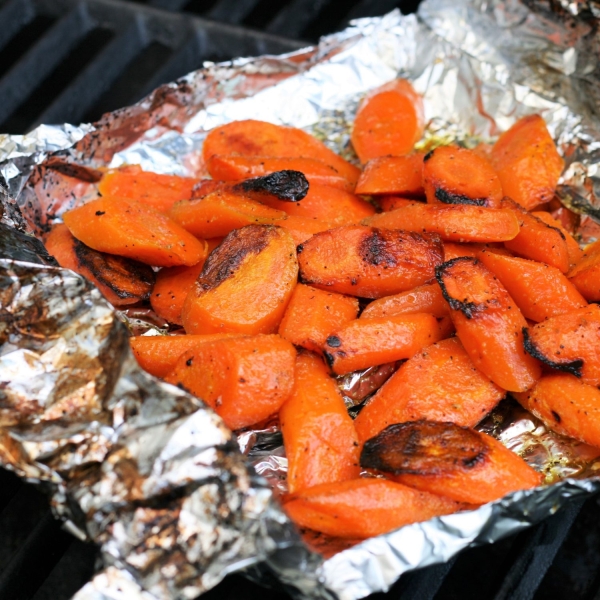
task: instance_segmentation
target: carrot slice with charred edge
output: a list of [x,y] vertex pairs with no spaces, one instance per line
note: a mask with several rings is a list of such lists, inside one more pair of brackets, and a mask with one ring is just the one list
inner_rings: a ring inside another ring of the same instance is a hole
[[445,241],[456,242],[503,242],[514,239],[519,234],[519,222],[513,211],[506,209],[493,209],[467,205],[450,205],[415,203],[415,204],[377,215],[363,221],[364,224],[387,229],[401,229],[409,231],[436,233]]
[[582,257],[568,273],[568,277],[573,284],[588,301],[600,302],[600,242],[596,242],[586,247]]
[[154,376],[162,378],[169,374],[176,366],[178,360],[181,355],[201,344],[231,337],[239,337],[239,334],[212,334],[208,335],[180,335],[158,336],[135,336],[130,338],[131,349],[139,365],[146,371]]
[[296,360],[295,382],[292,394],[280,409],[279,416],[288,465],[287,481],[289,493],[293,493],[320,484],[358,478],[360,470],[358,466],[359,452],[358,440],[352,419],[348,414],[344,401],[334,380],[328,375],[326,367],[317,356],[303,352]]
[[445,260],[448,261],[460,257],[471,257],[476,258],[485,246],[480,244],[464,244],[448,242],[444,242],[444,250]]
[[446,422],[434,422],[423,420],[392,425],[365,443],[360,458],[361,466],[390,474],[393,481],[427,492],[450,498],[459,502],[474,504],[482,504],[496,500],[513,491],[533,488],[542,483],[543,476],[534,470],[521,458],[492,437],[469,428]]
[[197,239],[165,215],[152,208],[131,200],[111,198],[100,198],[63,214],[63,220],[75,238],[96,250],[122,256],[155,266],[195,265],[207,256],[206,242]]
[[372,302],[365,308],[360,317],[362,319],[397,316],[401,314],[416,313],[429,313],[438,318],[449,316],[450,309],[445,299],[444,299],[439,285],[436,283],[426,284],[405,292],[391,296],[387,296],[379,299]]
[[456,328],[457,333],[467,353],[475,365],[496,384],[509,391],[524,391],[530,388],[541,375],[541,369],[539,363],[525,352],[523,345],[523,331],[527,325],[526,320],[507,291],[496,278],[479,260],[464,257],[448,261],[436,269],[436,276],[444,296],[451,308],[451,316]]
[[402,156],[384,156],[370,160],[365,166],[356,185],[355,193],[369,195],[392,194],[404,195],[418,198],[424,196],[423,179],[423,163],[424,153],[419,152],[410,155]]
[[276,331],[297,281],[298,267],[294,241],[286,231],[278,227],[263,225],[252,225],[232,231],[209,256],[201,274],[186,298],[182,313],[182,322],[187,333],[200,334],[228,332],[252,334],[257,333],[270,333]]
[[596,386],[600,385],[600,354],[598,350],[600,342],[600,309],[598,305],[594,304],[551,318],[528,329],[524,329],[524,342],[527,352],[551,367],[579,377],[583,383]]
[[203,150],[203,159],[206,164],[213,155],[230,155],[235,154],[248,157],[268,156],[282,158],[289,158],[304,157],[319,160],[332,167],[343,177],[351,181],[356,181],[360,173],[359,169],[342,158],[317,139],[301,130],[296,128],[282,126],[255,120],[242,120],[229,123],[211,130],[204,141]]
[[435,267],[443,261],[442,243],[436,235],[384,230],[362,226],[346,226],[316,234],[297,248],[302,282],[319,288],[361,297],[376,298],[408,290],[431,280]]
[[407,80],[397,79],[370,92],[360,104],[355,119],[351,138],[352,144],[361,162],[364,163],[372,159],[389,155],[403,155],[411,151],[415,143],[421,138],[424,128],[424,111],[422,99]]
[[491,164],[486,158],[480,156],[471,150],[454,146],[443,146],[431,151],[425,156],[423,170],[423,184],[428,203],[463,204],[494,208],[499,208],[503,195],[500,181]]
[[395,196],[383,196],[377,198],[377,202],[382,210],[382,211],[387,212],[394,210],[398,208],[402,208],[420,202],[419,200],[415,200],[406,198],[402,198]]
[[237,181],[253,177],[257,177],[283,170],[291,170],[298,171],[304,174],[311,185],[322,185],[339,188],[348,191],[353,191],[356,183],[356,177],[348,179],[339,174],[334,167],[314,158],[298,157],[279,157],[245,156],[234,155],[220,156],[214,155],[208,161],[206,166],[209,173],[215,180],[228,181]]
[[296,246],[304,243],[315,234],[321,232],[326,231],[334,227],[333,224],[317,219],[292,215],[294,216],[288,216],[284,219],[275,221],[273,224],[286,230],[292,237]]
[[153,310],[161,317],[174,324],[182,325],[182,311],[185,300],[190,290],[202,271],[204,264],[203,260],[196,265],[189,267],[181,266],[161,269],[156,276],[156,281],[150,297],[150,302]]
[[554,194],[557,183],[565,163],[558,153],[544,121],[539,115],[530,115],[519,120],[507,131],[502,134],[492,149],[491,162],[501,181],[503,193],[528,210],[551,200]]
[[165,381],[179,386],[202,399],[220,415],[228,427],[234,430],[254,424],[277,412],[290,395],[293,389],[296,352],[291,344],[277,335],[258,335],[247,337],[238,337],[218,340],[201,344],[181,355],[173,371],[165,377]]
[[367,478],[334,483],[322,484],[295,494],[284,504],[284,510],[297,526],[307,528],[340,538],[366,538],[383,534],[415,522],[425,521],[433,517],[452,513],[465,507],[449,499],[413,489],[394,482],[373,478]]
[[359,437],[362,442],[374,436],[391,424],[422,419],[453,422],[459,425],[473,427],[504,398],[505,392],[476,368],[458,338],[450,338],[429,346],[405,362],[399,369],[377,392],[354,421]]
[[415,313],[381,318],[359,319],[352,321],[333,333],[327,338],[324,348],[324,356],[332,370],[339,375],[381,364],[409,358],[421,349],[441,339],[441,332],[435,316],[424,313]]
[[481,261],[501,282],[526,318],[537,322],[587,306],[585,299],[559,270],[546,264],[510,256],[504,256],[493,252],[483,251],[479,257]]
[[511,240],[505,241],[505,246],[514,253],[527,258],[548,264],[557,268],[565,274],[569,269],[569,254],[564,234],[559,229],[552,227],[535,217],[509,198],[504,198],[501,203],[504,208],[513,210],[520,223],[520,232]]
[[530,391],[512,395],[526,409],[542,420],[550,429],[560,434],[569,436],[596,447],[600,447],[600,391],[597,387],[584,383],[575,376],[565,373],[545,374]]
[[535,211],[530,214],[542,221],[546,224],[557,229],[562,232],[567,245],[567,249],[569,257],[569,262],[571,268],[581,260],[583,256],[583,251],[576,240],[567,229],[564,228],[562,224],[549,213],[544,211]]
[[98,191],[103,197],[122,198],[137,201],[145,205],[150,206],[161,212],[167,213],[175,202],[191,198],[194,186],[198,183],[197,179],[143,171],[138,165],[132,165],[109,171],[105,173],[98,185]]
[[74,238],[65,224],[56,224],[46,238],[45,245],[48,252],[56,258],[61,267],[70,269],[78,273],[96,285],[104,297],[115,306],[124,306],[147,300],[154,285],[155,275],[151,268],[146,265],[129,259],[102,253],[92,249]]
[[295,345],[303,347],[314,352],[321,353],[323,345],[329,334],[357,317],[359,307],[357,298],[324,291],[299,283],[294,290],[279,328],[280,335]]

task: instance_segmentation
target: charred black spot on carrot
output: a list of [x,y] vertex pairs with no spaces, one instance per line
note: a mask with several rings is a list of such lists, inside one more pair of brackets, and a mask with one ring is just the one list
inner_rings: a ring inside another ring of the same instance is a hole
[[326,340],[328,346],[336,348],[341,346],[341,342],[340,338],[334,335],[330,335]]
[[246,193],[256,192],[269,194],[274,196],[280,200],[292,202],[296,202],[302,200],[307,194],[309,187],[309,183],[304,174],[298,171],[290,170],[281,170],[268,175],[245,180],[234,187]]
[[436,279],[441,288],[442,294],[445,299],[449,304],[452,310],[461,311],[467,319],[472,319],[479,312],[486,310],[486,305],[470,301],[468,298],[459,299],[451,295],[444,279],[446,277],[450,277],[450,272],[455,266],[468,263],[471,263],[473,267],[477,267],[481,264],[478,259],[471,257],[458,257],[438,265],[435,269]]
[[97,216],[101,216],[105,214],[105,211],[101,211],[99,210],[95,212],[96,217]]
[[523,338],[523,343],[525,351],[533,357],[539,360],[545,364],[557,370],[566,372],[580,378],[582,377],[582,370],[584,363],[583,359],[578,359],[562,362],[553,360],[543,352],[535,343],[531,336],[527,327],[522,328]]
[[454,193],[442,188],[435,188],[435,197],[441,202],[445,204],[456,204],[480,206],[486,206],[487,202],[487,198],[472,198],[468,196]]
[[423,157],[423,161],[425,162],[429,160],[434,154],[435,149],[432,150],[431,150]]

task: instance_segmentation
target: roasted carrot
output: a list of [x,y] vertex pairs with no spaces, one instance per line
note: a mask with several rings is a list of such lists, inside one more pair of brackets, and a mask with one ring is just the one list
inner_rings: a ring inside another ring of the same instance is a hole
[[360,440],[364,441],[374,436],[391,424],[422,419],[452,422],[462,426],[474,426],[489,412],[493,409],[506,393],[475,367],[457,337],[441,341],[426,348],[405,362],[399,369],[377,392],[355,419],[355,424]]
[[524,391],[530,388],[541,375],[540,364],[525,352],[523,346],[523,330],[528,325],[524,317],[509,294],[497,279],[479,260],[470,258],[457,258],[442,264],[436,271],[437,280],[451,309],[451,316],[456,328],[457,333],[467,353],[475,365],[496,384],[508,391]]
[[357,435],[351,418],[348,414],[344,401],[334,380],[328,375],[327,370],[321,359],[315,355],[303,352],[297,357],[294,388],[289,398],[280,409],[279,416],[288,465],[287,480],[289,493],[297,492],[316,485],[354,479],[359,476],[359,448]]
[[600,354],[598,350],[600,343],[600,307],[594,303],[589,306],[556,316],[525,330],[525,349],[533,356],[553,368],[570,373],[580,378],[583,383],[596,386],[600,385]]
[[330,223],[314,218],[287,215],[284,219],[275,221],[273,224],[286,230],[292,237],[296,246],[305,242],[316,233],[323,232],[335,227]]
[[600,301],[600,242],[596,242],[586,247],[582,257],[568,273],[568,277],[573,284],[586,299],[591,302],[595,302]]
[[559,178],[564,166],[564,162],[558,153],[544,121],[539,115],[530,115],[519,120],[507,131],[502,134],[492,149],[491,162],[500,179],[504,195],[508,196],[525,208],[529,210],[552,199]]
[[411,205],[421,201],[407,198],[403,198],[396,196],[382,196],[377,198],[377,202],[384,213],[400,208]]
[[518,456],[492,437],[472,429],[445,422],[435,422],[422,420],[391,425],[364,444],[360,460],[362,467],[376,470],[390,475],[393,481],[427,492],[447,497],[456,501],[472,504],[482,504],[496,500],[513,491],[533,488],[541,484],[543,477]]
[[358,300],[352,297],[325,291],[299,283],[294,290],[279,328],[280,335],[295,345],[303,347],[314,352],[321,353],[328,335],[341,327],[346,323],[356,318],[359,310]]
[[424,128],[424,111],[422,99],[407,80],[397,79],[370,92],[360,104],[355,119],[351,139],[353,147],[362,163],[378,157],[392,155],[397,156],[406,154],[412,150],[415,143],[421,138]]
[[583,256],[583,251],[576,240],[566,228],[556,219],[549,213],[545,211],[533,211],[531,214],[542,221],[546,224],[557,229],[562,232],[567,245],[567,249],[569,257],[569,262],[571,268],[581,260]]
[[152,208],[131,200],[102,198],[88,203],[64,214],[63,220],[75,238],[96,250],[122,256],[155,266],[194,265],[206,258],[207,252],[206,242],[197,239],[165,215]]
[[441,240],[435,235],[385,230],[356,225],[341,227],[317,234],[298,247],[301,278],[303,282],[319,288],[361,297],[376,298],[408,290],[429,281],[433,275],[435,267],[443,261]]
[[435,316],[424,313],[414,313],[395,316],[352,320],[327,337],[324,349],[324,355],[329,365],[335,373],[339,375],[377,365],[409,358],[424,347],[441,340],[441,332]]
[[585,299],[561,272],[556,268],[542,263],[510,256],[506,256],[488,251],[482,251],[479,256],[481,261],[499,280],[514,300],[519,309],[527,319],[537,322],[587,306]]
[[165,377],[165,381],[179,386],[202,399],[222,417],[228,427],[235,430],[254,424],[277,412],[290,395],[293,387],[296,352],[293,346],[278,335],[258,335],[229,338],[202,343],[180,356],[173,371]]
[[124,306],[147,300],[154,285],[155,275],[151,268],[141,263],[125,258],[96,251],[74,238],[65,224],[56,224],[45,239],[46,248],[62,267],[75,271],[96,285],[105,298],[115,306]]
[[412,523],[428,520],[433,517],[454,513],[464,506],[449,499],[413,489],[394,482],[373,478],[366,478],[327,484],[322,484],[294,494],[284,505],[284,510],[296,525],[341,538],[366,538],[386,533]]
[[503,196],[500,181],[489,161],[485,158],[468,149],[455,146],[443,146],[431,151],[425,156],[423,170],[423,184],[428,203],[463,204],[494,208],[499,208]]
[[408,231],[436,233],[445,241],[456,242],[503,242],[514,239],[519,232],[519,221],[513,212],[508,209],[493,209],[467,205],[450,205],[415,203],[415,204],[377,215],[363,221],[364,224],[387,229],[403,229]]
[[266,225],[250,225],[231,232],[220,245],[210,254],[198,279],[187,296],[182,313],[182,322],[187,333],[198,334],[227,332],[252,334],[257,333],[270,333],[276,331],[297,280],[298,268],[294,241],[286,231],[280,228]]
[[370,195],[392,194],[420,198],[425,195],[423,184],[423,163],[424,153],[419,152],[403,156],[383,156],[370,160],[365,166],[356,185],[355,193]]
[[460,257],[471,257],[476,258],[481,250],[487,247],[481,244],[470,243],[472,244],[465,244],[448,242],[444,242],[444,250],[445,260],[448,261]]

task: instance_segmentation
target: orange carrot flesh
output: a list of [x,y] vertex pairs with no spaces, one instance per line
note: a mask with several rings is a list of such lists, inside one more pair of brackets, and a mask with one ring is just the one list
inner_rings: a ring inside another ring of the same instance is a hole
[[387,229],[400,229],[417,232],[437,233],[444,241],[455,242],[503,242],[514,239],[519,234],[519,221],[513,212],[507,209],[493,209],[467,205],[451,205],[415,203],[415,204],[377,215],[363,221],[364,224]]
[[436,342],[441,338],[437,320],[433,315],[422,313],[406,314],[393,317],[358,319],[350,322],[330,335],[327,339],[324,348],[324,356],[334,372],[339,375],[373,366],[409,358],[424,347]]
[[495,208],[499,208],[503,196],[500,181],[489,161],[471,150],[454,146],[446,146],[437,148],[426,155],[423,170],[423,184],[428,203],[463,204]]
[[302,281],[313,286],[339,293],[370,298],[376,298],[408,290],[427,282],[432,278],[435,266],[441,263],[443,258],[442,244],[437,236],[399,231],[391,231],[362,226],[347,226],[316,234],[297,249]]
[[545,224],[555,228],[562,232],[566,243],[569,257],[569,261],[571,268],[583,258],[583,251],[576,240],[567,229],[564,228],[562,224],[549,213],[544,211],[532,211],[531,215],[543,221]]
[[489,412],[493,409],[506,393],[475,367],[458,338],[450,338],[429,346],[405,362],[399,369],[378,391],[362,410],[354,421],[359,437],[362,442],[376,435],[391,424],[424,419],[433,421],[452,422],[458,425],[473,427]]
[[362,312],[360,318],[363,319],[389,317],[405,314],[414,313],[427,313],[439,318],[450,315],[450,309],[446,301],[443,297],[440,287],[437,282],[417,287],[412,290],[391,296],[384,297],[373,301]]
[[478,259],[464,258],[457,258],[442,265],[437,271],[437,278],[443,293],[451,308],[451,315],[458,335],[467,353],[475,365],[496,384],[508,391],[524,391],[530,388],[541,375],[540,364],[526,353],[523,346],[523,330],[527,325],[526,320],[507,291],[490,271]]
[[295,345],[303,347],[314,352],[321,353],[328,335],[350,321],[356,319],[359,309],[358,300],[352,297],[325,291],[302,284],[297,284],[294,290],[279,328],[280,335]]
[[600,301],[600,242],[596,242],[586,247],[582,257],[568,273],[568,277],[573,284],[586,299],[591,302],[595,302]]
[[161,212],[167,213],[175,202],[191,198],[193,186],[197,183],[196,179],[143,171],[139,166],[127,166],[115,170],[111,170],[105,173],[98,185],[98,190],[103,197],[122,198],[133,200],[154,208]]
[[485,246],[480,244],[464,244],[448,242],[444,242],[444,248],[445,260],[448,261],[460,257],[471,257],[476,258]]
[[199,277],[186,298],[182,313],[182,322],[187,333],[202,334],[227,332],[252,334],[276,332],[292,292],[297,282],[298,268],[294,241],[286,231],[280,228],[266,225],[251,225],[233,231],[209,256]]
[[284,510],[296,525],[341,538],[366,538],[389,532],[409,524],[427,520],[433,517],[452,513],[462,508],[460,504],[446,498],[418,491],[403,485],[381,479],[371,478],[319,485],[293,495],[284,505]]
[[355,193],[369,195],[394,194],[413,197],[423,197],[425,193],[423,186],[423,161],[424,153],[418,153],[402,156],[384,156],[370,160],[365,166],[356,185]]
[[481,261],[499,280],[509,293],[524,316],[528,319],[537,322],[587,306],[585,299],[561,272],[556,268],[542,263],[510,256],[504,256],[492,252],[482,251],[479,257]]
[[206,242],[199,240],[166,216],[152,208],[131,200],[111,198],[100,198],[63,214],[63,220],[75,238],[96,250],[129,258],[151,265],[164,267],[182,265],[191,266],[206,258],[207,252]]
[[287,479],[288,491],[292,493],[321,484],[356,479],[360,471],[358,466],[359,450],[357,435],[351,418],[348,413],[341,395],[333,379],[328,375],[326,367],[317,356],[302,352],[297,358],[294,387],[290,397],[280,409],[279,416],[288,465]]
[[507,131],[502,134],[492,149],[491,162],[501,181],[503,193],[525,208],[529,210],[552,199],[559,178],[565,164],[560,156],[542,118],[538,115],[530,115],[519,120]]
[[362,163],[382,156],[406,154],[412,150],[414,145],[422,137],[424,126],[424,112],[422,100],[407,80],[397,79],[370,92],[360,104],[355,119],[351,139],[353,147]]
[[400,208],[414,204],[421,201],[407,198],[403,198],[396,196],[382,196],[377,198],[377,202],[384,213]]
[[600,342],[600,307],[594,303],[590,305],[549,319],[530,328],[525,333],[525,348],[530,354],[553,368],[567,372],[581,378],[582,383],[596,386],[600,385],[600,354],[598,350]]
[[292,345],[277,335],[258,335],[222,339],[200,344],[180,356],[174,369],[165,377],[165,381],[182,387],[203,400],[221,416],[228,427],[234,430],[254,424],[277,412],[290,395],[293,389],[296,352]]
[[284,219],[275,221],[273,224],[286,230],[292,237],[296,246],[302,244],[312,237],[316,233],[327,231],[334,226],[330,223],[317,219],[292,215],[294,216],[288,216]]

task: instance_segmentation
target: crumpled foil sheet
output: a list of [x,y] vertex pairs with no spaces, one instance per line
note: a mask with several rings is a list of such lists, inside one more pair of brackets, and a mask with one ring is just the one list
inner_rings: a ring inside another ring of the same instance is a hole
[[[68,209],[95,196],[100,167],[136,163],[149,170],[186,175],[203,175],[199,154],[207,129],[234,119],[252,118],[303,127],[350,159],[349,132],[356,106],[365,92],[397,76],[408,77],[424,97],[428,124],[423,147],[456,140],[467,145],[490,140],[521,116],[537,111],[544,116],[568,165],[558,193],[564,204],[581,214],[578,233],[585,242],[598,234],[600,149],[597,5],[564,0],[425,0],[417,17],[393,13],[381,18],[359,20],[343,32],[323,39],[319,46],[280,57],[241,59],[222,65],[211,65],[159,89],[135,106],[111,113],[93,126],[44,126],[25,136],[0,136],[0,463],[50,491],[54,511],[75,535],[93,540],[101,546],[104,569],[75,596],[78,600],[194,598],[230,572],[242,569],[254,579],[279,583],[296,597],[353,600],[387,588],[405,571],[446,560],[467,546],[492,542],[546,518],[570,499],[600,491],[598,450],[554,434],[515,404],[506,400],[480,425],[546,474],[547,487],[515,493],[481,508],[416,524],[347,548],[322,539],[304,544],[280,508],[275,496],[284,491],[286,463],[275,423],[234,436],[202,402],[140,371],[127,346],[129,330],[145,328],[144,314],[117,314],[91,285],[72,272],[57,268],[38,241],[22,232],[41,236]],[[352,411],[394,368],[390,366],[343,378],[339,384]],[[152,322],[151,335],[166,332]]]

